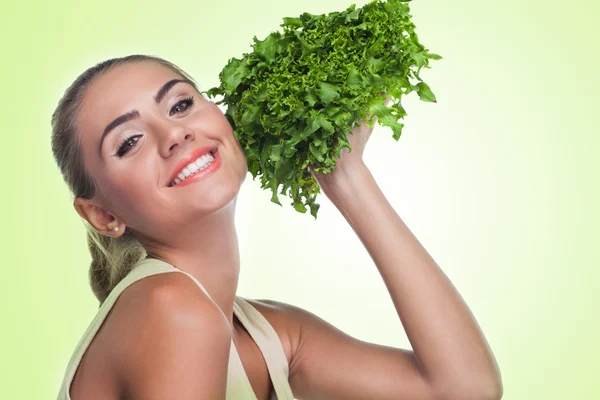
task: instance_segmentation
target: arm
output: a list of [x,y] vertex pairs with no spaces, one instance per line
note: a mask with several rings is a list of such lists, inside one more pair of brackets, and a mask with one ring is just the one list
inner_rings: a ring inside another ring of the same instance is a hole
[[271,324],[287,334],[281,344],[289,344],[291,356],[289,371],[289,383],[295,398],[301,400],[375,400],[438,400],[443,398],[420,373],[412,351],[362,341],[345,333],[314,314],[299,307],[273,300],[261,300],[257,303],[267,303],[274,312],[261,307],[261,313],[269,315]]
[[124,398],[130,400],[188,399],[201,400],[226,399],[226,384],[231,335],[227,320],[220,311],[193,282],[190,278],[178,273],[172,273],[168,278],[170,283],[154,290],[135,306],[136,310],[130,310],[131,321],[135,320],[140,322],[124,322],[132,325],[123,339],[130,344],[125,352],[121,372],[124,383]]
[[295,321],[300,321],[298,327],[299,336],[295,359],[294,386],[303,398],[350,399],[378,398],[383,399],[496,399],[502,398],[502,386],[500,372],[490,349],[474,318],[453,285],[387,201],[368,169],[361,160],[344,164],[344,168],[336,168],[336,174],[320,176],[319,182],[327,197],[335,204],[361,240],[380,272],[414,352],[361,342],[348,336],[307,312],[296,309],[290,314]]

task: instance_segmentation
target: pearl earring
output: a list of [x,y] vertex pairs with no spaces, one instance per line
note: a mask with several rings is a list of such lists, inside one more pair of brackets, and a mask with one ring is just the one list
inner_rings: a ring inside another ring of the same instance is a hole
[[113,231],[117,232],[119,229],[116,225],[113,229]]

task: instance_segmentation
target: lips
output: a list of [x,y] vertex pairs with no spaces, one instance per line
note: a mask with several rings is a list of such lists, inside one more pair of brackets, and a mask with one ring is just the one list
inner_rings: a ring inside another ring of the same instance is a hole
[[166,186],[169,186],[183,169],[185,167],[191,163],[195,161],[200,157],[206,154],[210,153],[214,156],[217,150],[217,147],[209,146],[204,146],[206,147],[201,147],[194,150],[180,160],[166,183]]

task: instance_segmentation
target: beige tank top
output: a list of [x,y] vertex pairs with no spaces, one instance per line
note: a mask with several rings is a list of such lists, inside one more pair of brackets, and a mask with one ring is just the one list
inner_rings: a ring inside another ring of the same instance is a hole
[[[267,367],[274,389],[270,400],[295,400],[288,382],[289,372],[288,362],[281,343],[275,330],[264,316],[244,298],[236,296],[234,300],[233,311],[258,346],[266,362]],[[187,275],[210,297],[208,293],[199,281],[190,274],[175,267],[161,260],[150,258],[139,261],[132,269],[111,292],[100,308],[76,346],[67,366],[57,400],[71,400],[69,392],[72,381],[78,366],[86,350],[101,326],[107,315],[121,293],[131,284],[145,277],[160,273],[179,272]],[[248,399],[257,400],[233,341],[231,340],[227,380],[226,399],[231,400]]]

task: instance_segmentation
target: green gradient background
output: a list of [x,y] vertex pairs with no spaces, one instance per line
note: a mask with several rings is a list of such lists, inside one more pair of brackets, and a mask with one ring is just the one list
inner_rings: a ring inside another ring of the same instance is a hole
[[[428,49],[445,57],[420,74],[437,95],[438,104],[421,102],[414,93],[402,101],[408,113],[400,142],[393,142],[391,130],[377,125],[364,158],[392,205],[453,282],[473,312],[492,347],[502,371],[506,399],[600,399],[599,367],[600,333],[597,306],[600,302],[597,240],[599,219],[598,160],[598,29],[592,27],[600,12],[598,2],[514,1],[494,2],[429,0],[410,3],[419,38]],[[176,63],[193,75],[203,88],[214,87],[227,60],[250,50],[252,36],[262,39],[278,27],[283,17],[343,10],[353,2],[338,0],[306,0],[301,3],[235,0],[226,2],[178,2],[126,1],[83,4],[74,1],[0,6],[2,53],[2,136],[3,274],[1,295],[0,399],[54,399],[71,352],[98,308],[87,282],[88,256],[83,225],[74,209],[50,150],[50,116],[64,90],[82,70],[104,59],[136,53],[156,54]],[[239,194],[237,218],[242,258],[239,294],[251,298],[270,298],[307,308],[349,334],[364,340],[400,347],[411,347],[378,271],[349,225],[323,195],[318,220],[269,202],[270,194],[249,176]]]

